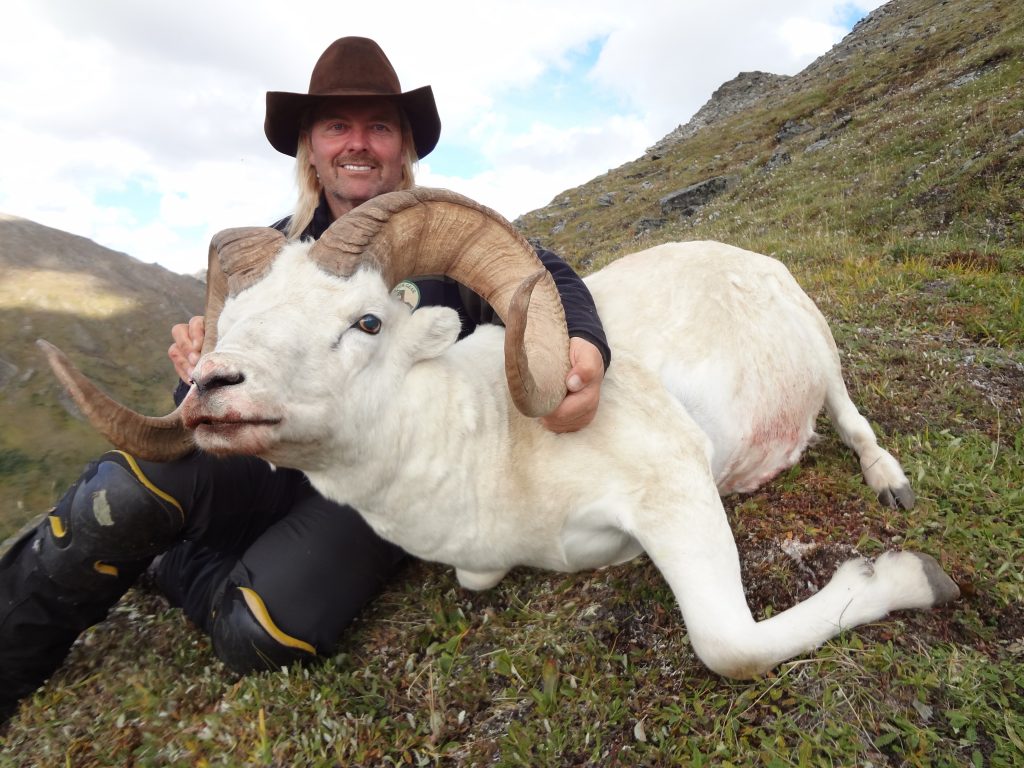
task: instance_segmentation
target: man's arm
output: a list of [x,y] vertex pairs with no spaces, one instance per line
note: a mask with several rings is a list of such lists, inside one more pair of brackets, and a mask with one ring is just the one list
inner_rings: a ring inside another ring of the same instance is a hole
[[564,307],[570,340],[569,353],[571,368],[566,380],[568,394],[554,411],[541,419],[541,423],[549,430],[559,433],[576,431],[590,423],[596,414],[600,398],[600,389],[606,368],[610,364],[611,352],[593,299],[588,288],[577,273],[562,259],[550,251],[538,249],[538,256],[553,277]]
[[[571,432],[586,426],[595,416],[599,402],[601,382],[611,357],[610,349],[592,297],[584,282],[568,264],[554,253],[543,249],[537,249],[538,256],[553,278],[564,308],[570,340],[569,353],[571,368],[566,380],[567,395],[556,410],[541,419],[542,425],[554,432]],[[495,312],[478,296],[462,286],[461,292],[466,309],[473,323],[501,323]]]
[[542,249],[537,249],[537,253],[543,264],[552,276],[561,298],[566,317],[566,321],[570,337],[585,339],[596,347],[600,353],[603,363],[603,368],[607,368],[611,361],[611,352],[592,295],[580,276],[563,259],[552,252]]

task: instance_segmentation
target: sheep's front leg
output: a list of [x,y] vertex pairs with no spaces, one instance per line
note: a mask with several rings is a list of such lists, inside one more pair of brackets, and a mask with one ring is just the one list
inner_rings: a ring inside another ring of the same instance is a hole
[[675,494],[676,509],[669,509],[664,503],[632,511],[625,522],[630,533],[640,542],[670,585],[678,601],[695,652],[708,667],[723,676],[745,678],[764,673],[785,660],[812,650],[843,630],[878,619],[893,610],[928,607],[957,597],[958,589],[931,557],[907,552],[885,554],[873,564],[863,559],[846,562],[824,588],[808,599],[764,621],[755,622],[744,596],[737,548],[711,477],[703,487],[690,487]]
[[482,591],[490,589],[497,585],[504,577],[508,572],[508,570],[502,570],[482,572],[469,571],[465,569],[456,568],[456,577],[460,585],[464,588],[475,591]]

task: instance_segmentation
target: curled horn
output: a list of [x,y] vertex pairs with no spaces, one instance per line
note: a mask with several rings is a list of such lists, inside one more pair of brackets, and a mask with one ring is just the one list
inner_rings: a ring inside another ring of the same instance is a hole
[[263,227],[244,227],[224,230],[215,235],[211,241],[209,265],[207,273],[207,288],[205,318],[205,333],[202,353],[207,354],[215,348],[217,340],[217,322],[227,297],[234,296],[263,278],[286,241],[285,235],[275,229]]
[[146,417],[116,402],[102,391],[74,366],[61,350],[43,339],[36,341],[55,375],[91,425],[114,445],[140,458],[155,461],[169,461],[185,455],[192,449],[191,435],[183,427],[178,409],[163,417]]
[[377,196],[335,221],[309,252],[322,268],[335,274],[351,275],[359,265],[369,264],[379,269],[391,288],[403,278],[444,273],[483,297],[506,325],[505,366],[510,393],[515,406],[529,417],[549,414],[565,397],[565,379],[569,371],[568,338],[564,313],[555,283],[525,239],[499,214],[471,200],[446,190],[416,188]]
[[[147,417],[113,400],[88,379],[57,347],[41,339],[37,343],[54,373],[91,425],[117,447],[141,459],[152,461],[170,461],[184,456],[194,448],[191,432],[184,427],[179,408],[163,417]],[[261,278],[284,242],[284,236],[275,230],[262,228],[227,229],[213,237],[209,251],[203,353],[211,351],[216,346],[216,324],[226,296],[234,294]]]

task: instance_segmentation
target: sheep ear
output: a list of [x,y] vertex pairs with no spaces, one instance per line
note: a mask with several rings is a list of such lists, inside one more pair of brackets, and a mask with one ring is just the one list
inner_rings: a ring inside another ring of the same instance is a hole
[[418,308],[409,319],[409,330],[406,341],[413,357],[416,361],[434,358],[440,355],[456,341],[461,331],[461,322],[457,313],[450,308],[438,306],[431,306]]

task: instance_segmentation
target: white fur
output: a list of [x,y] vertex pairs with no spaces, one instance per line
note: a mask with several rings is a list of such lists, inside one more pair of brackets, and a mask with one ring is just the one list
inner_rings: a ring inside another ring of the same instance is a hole
[[[825,403],[842,437],[863,459],[867,482],[885,499],[913,500],[897,460],[882,449],[848,397],[827,323],[780,262],[716,242],[668,243],[621,259],[588,278],[613,350],[595,422],[578,433],[555,435],[511,407],[503,374],[501,328],[485,326],[455,345],[459,324],[453,310],[424,307],[411,314],[374,272],[360,271],[348,280],[327,275],[306,260],[306,246],[287,246],[266,278],[228,302],[220,318],[218,348],[199,363],[195,377],[242,373],[245,381],[191,396],[185,408],[211,417],[280,420],[224,432],[200,425],[196,441],[209,450],[258,454],[277,465],[301,468],[324,495],[355,507],[380,534],[420,558],[452,564],[464,587],[491,588],[511,568],[521,565],[567,571],[619,563],[646,551],[676,594],[695,650],[708,667],[728,676],[751,676],[817,646],[844,628],[880,618],[890,610],[934,604],[936,569],[923,568],[915,555],[890,555],[875,568],[859,560],[846,564],[815,596],[763,622],[755,622],[745,602],[738,557],[719,494],[752,490],[795,462],[812,436],[816,416]],[[369,336],[352,325],[367,313],[383,322],[381,333]]]

